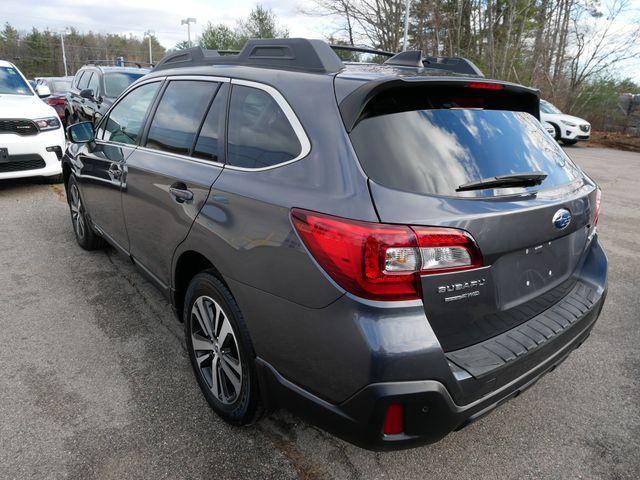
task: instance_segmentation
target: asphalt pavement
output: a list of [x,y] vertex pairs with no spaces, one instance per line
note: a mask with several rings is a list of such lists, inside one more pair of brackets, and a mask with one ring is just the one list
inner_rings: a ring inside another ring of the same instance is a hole
[[603,187],[603,200],[599,232],[610,262],[609,294],[602,314],[590,338],[559,367],[528,390],[479,421],[433,445],[398,452],[372,453],[346,443],[281,410],[247,428],[230,428],[209,409],[196,384],[186,353],[181,325],[176,322],[168,304],[128,261],[111,250],[87,253],[76,246],[62,186],[23,181],[0,182],[0,479],[94,479],[172,478],[439,479],[640,479],[640,154],[580,146],[566,149],[568,154]]

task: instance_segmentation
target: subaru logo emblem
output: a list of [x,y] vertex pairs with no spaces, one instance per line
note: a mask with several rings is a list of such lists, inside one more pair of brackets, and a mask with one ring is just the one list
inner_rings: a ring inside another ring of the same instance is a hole
[[553,217],[552,222],[556,229],[561,230],[567,227],[571,221],[571,213],[566,209],[562,208],[555,212]]

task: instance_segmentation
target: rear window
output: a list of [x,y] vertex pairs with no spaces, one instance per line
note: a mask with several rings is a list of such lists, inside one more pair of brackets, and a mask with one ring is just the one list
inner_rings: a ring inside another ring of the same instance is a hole
[[139,73],[127,72],[115,72],[113,73],[108,73],[104,75],[104,82],[105,96],[113,98],[117,97],[131,84],[136,80],[143,76],[144,72]]
[[[482,197],[520,193],[552,188],[571,183],[581,177],[581,173],[552,138],[546,133],[538,120],[529,113],[495,110],[453,109],[435,109],[407,111],[365,118],[358,123],[350,135],[359,160],[368,176],[377,183],[395,189],[424,194],[471,197]],[[456,192],[460,185],[500,175],[540,171],[548,174],[542,184],[534,187],[501,188]]]

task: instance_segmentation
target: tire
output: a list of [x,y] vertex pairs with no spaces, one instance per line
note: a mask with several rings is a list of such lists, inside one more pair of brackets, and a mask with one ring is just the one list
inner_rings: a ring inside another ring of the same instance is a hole
[[551,125],[554,127],[555,131],[554,139],[559,142],[561,139],[561,132],[558,126],[554,124]]
[[564,145],[568,146],[575,145],[577,142],[577,140],[567,140],[563,139],[562,142]]
[[57,175],[52,176],[42,177],[42,182],[46,184],[58,184],[63,182],[64,180],[63,174],[62,173]]
[[70,210],[73,229],[77,242],[81,248],[91,251],[103,248],[106,245],[104,240],[98,236],[91,226],[88,220],[77,182],[73,174],[69,179],[67,190],[67,198]]
[[254,351],[248,331],[241,312],[229,290],[208,270],[195,276],[190,283],[185,296],[184,309],[184,323],[187,348],[192,367],[199,386],[211,408],[225,421],[236,426],[250,424],[257,420],[260,414],[258,383]]

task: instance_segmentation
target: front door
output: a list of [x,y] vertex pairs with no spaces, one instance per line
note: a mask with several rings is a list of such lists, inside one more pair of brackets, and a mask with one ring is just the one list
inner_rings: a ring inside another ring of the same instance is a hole
[[207,200],[211,186],[222,171],[224,151],[224,122],[228,84],[215,81],[199,80],[173,80],[167,84],[149,126],[143,147],[138,148],[127,161],[127,183],[123,195],[123,206],[132,257],[162,286],[169,288],[171,264],[174,251],[186,237],[197,215]]
[[128,93],[111,111],[106,121],[102,122],[96,133],[96,141],[83,147],[78,157],[78,180],[81,185],[82,196],[92,221],[104,235],[123,250],[128,251],[129,243],[122,211],[122,200],[121,193],[126,186],[126,163],[135,150],[147,114],[161,83],[159,81],[142,85]]

